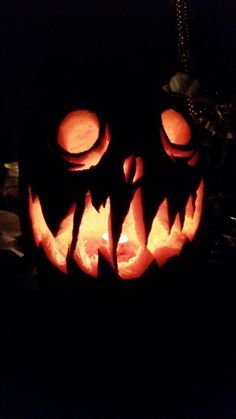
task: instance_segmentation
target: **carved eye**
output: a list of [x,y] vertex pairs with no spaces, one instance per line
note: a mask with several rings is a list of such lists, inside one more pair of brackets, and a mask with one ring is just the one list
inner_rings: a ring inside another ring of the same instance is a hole
[[87,151],[94,145],[98,138],[99,134],[100,125],[98,120],[96,114],[86,110],[80,110],[69,113],[62,122],[59,128],[58,135],[58,144],[67,152],[76,154]]
[[62,151],[62,157],[68,164],[67,169],[70,171],[76,171],[87,170],[98,164],[108,147],[110,140],[110,136],[109,129],[107,124],[101,128],[97,115],[89,110],[77,110],[68,114],[61,123],[59,127],[57,141]]
[[161,116],[162,128],[160,131],[162,144],[167,154],[175,161],[175,158],[185,158],[190,166],[195,165],[198,159],[198,152],[195,151],[191,145],[191,129],[189,125],[183,116],[178,112],[173,109],[169,109],[162,112]]
[[183,116],[179,113],[172,109],[168,109],[161,114],[161,118],[163,127],[168,138],[171,143],[178,146],[182,146],[186,145],[190,142],[191,136],[191,130],[189,126]]

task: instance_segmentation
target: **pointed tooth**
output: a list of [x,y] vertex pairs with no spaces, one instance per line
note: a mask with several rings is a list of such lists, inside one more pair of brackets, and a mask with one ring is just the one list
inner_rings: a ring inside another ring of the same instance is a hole
[[[188,202],[186,206],[186,213],[183,231],[191,242],[193,239],[200,222],[202,210],[203,199],[204,185],[203,180],[201,180],[201,181],[196,192],[196,198],[194,203],[193,201],[194,211],[191,218],[192,207],[191,209],[190,205],[188,200]],[[187,209],[188,204],[189,204],[189,208]]]
[[185,208],[185,216],[190,217],[188,218],[193,218],[195,208],[193,195],[192,194],[190,195]]
[[66,254],[62,254],[60,247],[60,243],[58,243],[52,235],[48,235],[43,238],[41,242],[41,245],[50,262],[58,268],[61,272],[66,273],[67,273],[67,263],[68,247]]
[[184,224],[185,218],[185,208],[183,209],[179,212],[179,216],[181,229],[182,232]]
[[63,235],[66,234],[70,233],[72,236],[73,225],[73,221],[75,212],[76,204],[73,204],[70,209],[69,211],[61,223],[59,227],[59,229],[56,235],[56,237],[58,237],[63,234]]
[[170,232],[173,225],[174,224],[177,213],[177,211],[172,204],[170,200],[170,199],[167,198],[168,206],[168,210],[169,226],[169,232]]
[[59,238],[55,239],[48,227],[44,218],[41,203],[37,194],[34,200],[32,198],[31,188],[29,188],[29,211],[31,219],[32,225],[33,234],[35,242],[38,247],[41,245],[50,262],[54,265],[61,271],[65,273],[67,272],[66,260],[68,252],[68,244],[65,249],[66,251],[62,253],[63,248]]
[[38,195],[36,195],[33,200],[31,188],[29,186],[29,213],[31,221],[34,240],[38,248],[40,244],[43,236],[48,230],[48,227],[44,218],[40,201]]
[[176,217],[171,229],[171,233],[170,234],[176,233],[180,233],[182,231],[180,219],[180,215],[181,214],[177,213]]
[[169,207],[167,198],[165,198],[162,202],[157,212],[156,216],[158,220],[164,229],[168,232],[170,231],[169,214]]
[[92,200],[91,193],[89,190],[86,194],[85,201],[85,210],[91,206],[92,206]]
[[135,193],[132,202],[132,210],[134,218],[135,228],[137,235],[138,240],[141,247],[145,247],[146,241],[146,234],[144,222],[143,210],[142,193],[141,188],[138,188]]
[[194,204],[195,211],[194,212],[193,218],[197,224],[198,225],[200,221],[202,210],[203,202],[204,184],[203,179],[202,179],[196,192],[196,198]]
[[154,217],[148,239],[147,247],[154,256],[156,259],[156,254],[158,253],[160,248],[165,244],[169,236],[169,228],[168,209],[167,200],[165,199],[161,204],[157,212],[155,217]]
[[111,209],[108,218],[108,246],[110,263],[113,267],[114,270],[117,271],[117,259],[116,250],[115,246],[116,246],[118,242],[116,243],[115,243],[113,235],[113,228],[112,224]]
[[[112,256],[110,250],[112,246],[112,239],[110,223],[110,199],[107,198],[105,206],[100,205],[98,212],[94,206],[93,206],[90,192],[87,192],[85,202],[84,211],[81,218],[77,240],[73,257],[75,261],[86,274],[96,277],[98,276],[98,253],[101,252],[106,259],[112,264]],[[104,233],[108,233],[108,238],[104,241],[103,237]]]

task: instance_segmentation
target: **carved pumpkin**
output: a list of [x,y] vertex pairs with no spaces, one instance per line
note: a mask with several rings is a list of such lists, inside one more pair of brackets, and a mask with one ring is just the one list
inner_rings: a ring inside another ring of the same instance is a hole
[[[123,105],[100,110],[98,106],[89,106],[81,100],[78,104],[68,107],[56,115],[47,111],[46,116],[47,124],[37,121],[38,133],[34,132],[34,139],[27,141],[22,162],[21,176],[23,187],[24,214],[28,214],[27,222],[23,222],[27,234],[48,261],[65,274],[70,274],[72,265],[73,270],[96,278],[102,275],[101,265],[107,264],[111,272],[121,279],[126,280],[141,277],[154,264],[160,268],[173,256],[178,256],[186,242],[192,241],[198,228],[202,211],[203,187],[198,152],[194,135],[185,117],[173,107],[165,107],[159,111],[150,112],[138,105],[129,114]],[[36,147],[37,155],[33,151]]]

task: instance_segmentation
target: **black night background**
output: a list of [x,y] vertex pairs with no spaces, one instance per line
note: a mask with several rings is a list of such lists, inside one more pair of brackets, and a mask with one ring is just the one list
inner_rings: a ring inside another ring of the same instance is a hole
[[[194,75],[199,81],[207,105],[211,104],[207,129],[203,130],[206,139],[202,146],[205,164],[206,188],[205,210],[199,235],[193,247],[196,253],[190,251],[174,265],[174,271],[170,263],[154,289],[149,283],[125,289],[79,289],[68,286],[45,289],[36,282],[32,267],[0,249],[0,419],[65,418],[91,419],[95,418],[230,419],[236,418],[236,364],[235,301],[236,191],[235,187],[236,163],[235,145],[236,85],[236,2],[232,0],[192,0],[190,28],[191,51],[194,63]],[[0,144],[1,183],[3,180],[3,163],[18,161],[21,142],[33,116],[50,92],[60,95],[60,88],[84,83],[92,91],[108,91],[126,102],[125,90],[145,92],[158,102],[160,89],[181,69],[178,55],[177,44],[175,0],[106,0],[0,0],[0,119],[1,123]],[[1,211],[8,209],[5,200],[0,196]],[[223,112],[230,103],[230,112]]]
[[[141,83],[151,88],[173,75],[178,68],[175,34],[176,30],[174,2],[168,1],[147,2],[79,1],[13,1],[1,2],[1,114],[1,138],[3,145],[1,152],[1,161],[13,161],[17,155],[17,151],[24,125],[50,85],[54,83],[79,78],[81,73],[95,80],[112,78],[117,88],[121,87],[123,78],[134,80],[138,89]],[[197,76],[210,89],[224,89],[230,92],[235,88],[235,2],[228,0],[224,3],[219,1],[193,1],[194,10],[192,34],[192,41],[194,50]]]

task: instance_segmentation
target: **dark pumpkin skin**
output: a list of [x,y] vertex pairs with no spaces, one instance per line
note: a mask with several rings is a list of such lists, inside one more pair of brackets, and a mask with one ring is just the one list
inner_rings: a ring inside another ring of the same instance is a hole
[[[122,224],[137,186],[124,180],[123,165],[125,159],[131,155],[141,156],[144,166],[144,177],[139,181],[142,193],[145,228],[147,238],[150,231],[153,219],[162,201],[168,197],[170,227],[179,211],[182,224],[184,221],[185,207],[190,195],[196,196],[196,192],[201,180],[202,169],[200,159],[194,166],[190,166],[186,158],[168,156],[160,140],[161,114],[166,109],[174,109],[182,114],[190,124],[182,104],[160,92],[144,92],[129,88],[119,91],[104,90],[100,93],[80,86],[72,86],[50,94],[46,101],[42,103],[28,127],[21,144],[20,163],[20,216],[27,254],[37,259],[42,276],[59,279],[68,283],[72,282],[93,284],[112,283],[121,283],[116,274],[107,261],[101,255],[99,263],[99,276],[98,281],[82,272],[69,255],[67,259],[68,276],[57,272],[57,269],[49,264],[42,249],[36,249],[33,238],[28,207],[29,185],[31,188],[33,197],[38,195],[42,205],[44,217],[53,235],[57,233],[59,226],[73,203],[77,204],[74,221],[72,248],[75,246],[85,201],[86,192],[90,190],[93,204],[97,210],[110,196],[112,213],[113,235],[119,237]],[[96,113],[100,122],[100,129],[104,129],[105,121],[109,124],[111,139],[108,149],[97,166],[87,171],[69,172],[66,168],[66,164],[60,156],[61,151],[56,142],[59,124],[68,113],[78,109],[87,109]],[[156,278],[161,274],[154,260],[141,279],[126,281],[136,283],[147,278]],[[172,146],[174,151],[180,149],[197,151],[199,142],[196,131],[192,128],[192,138],[187,146]]]

